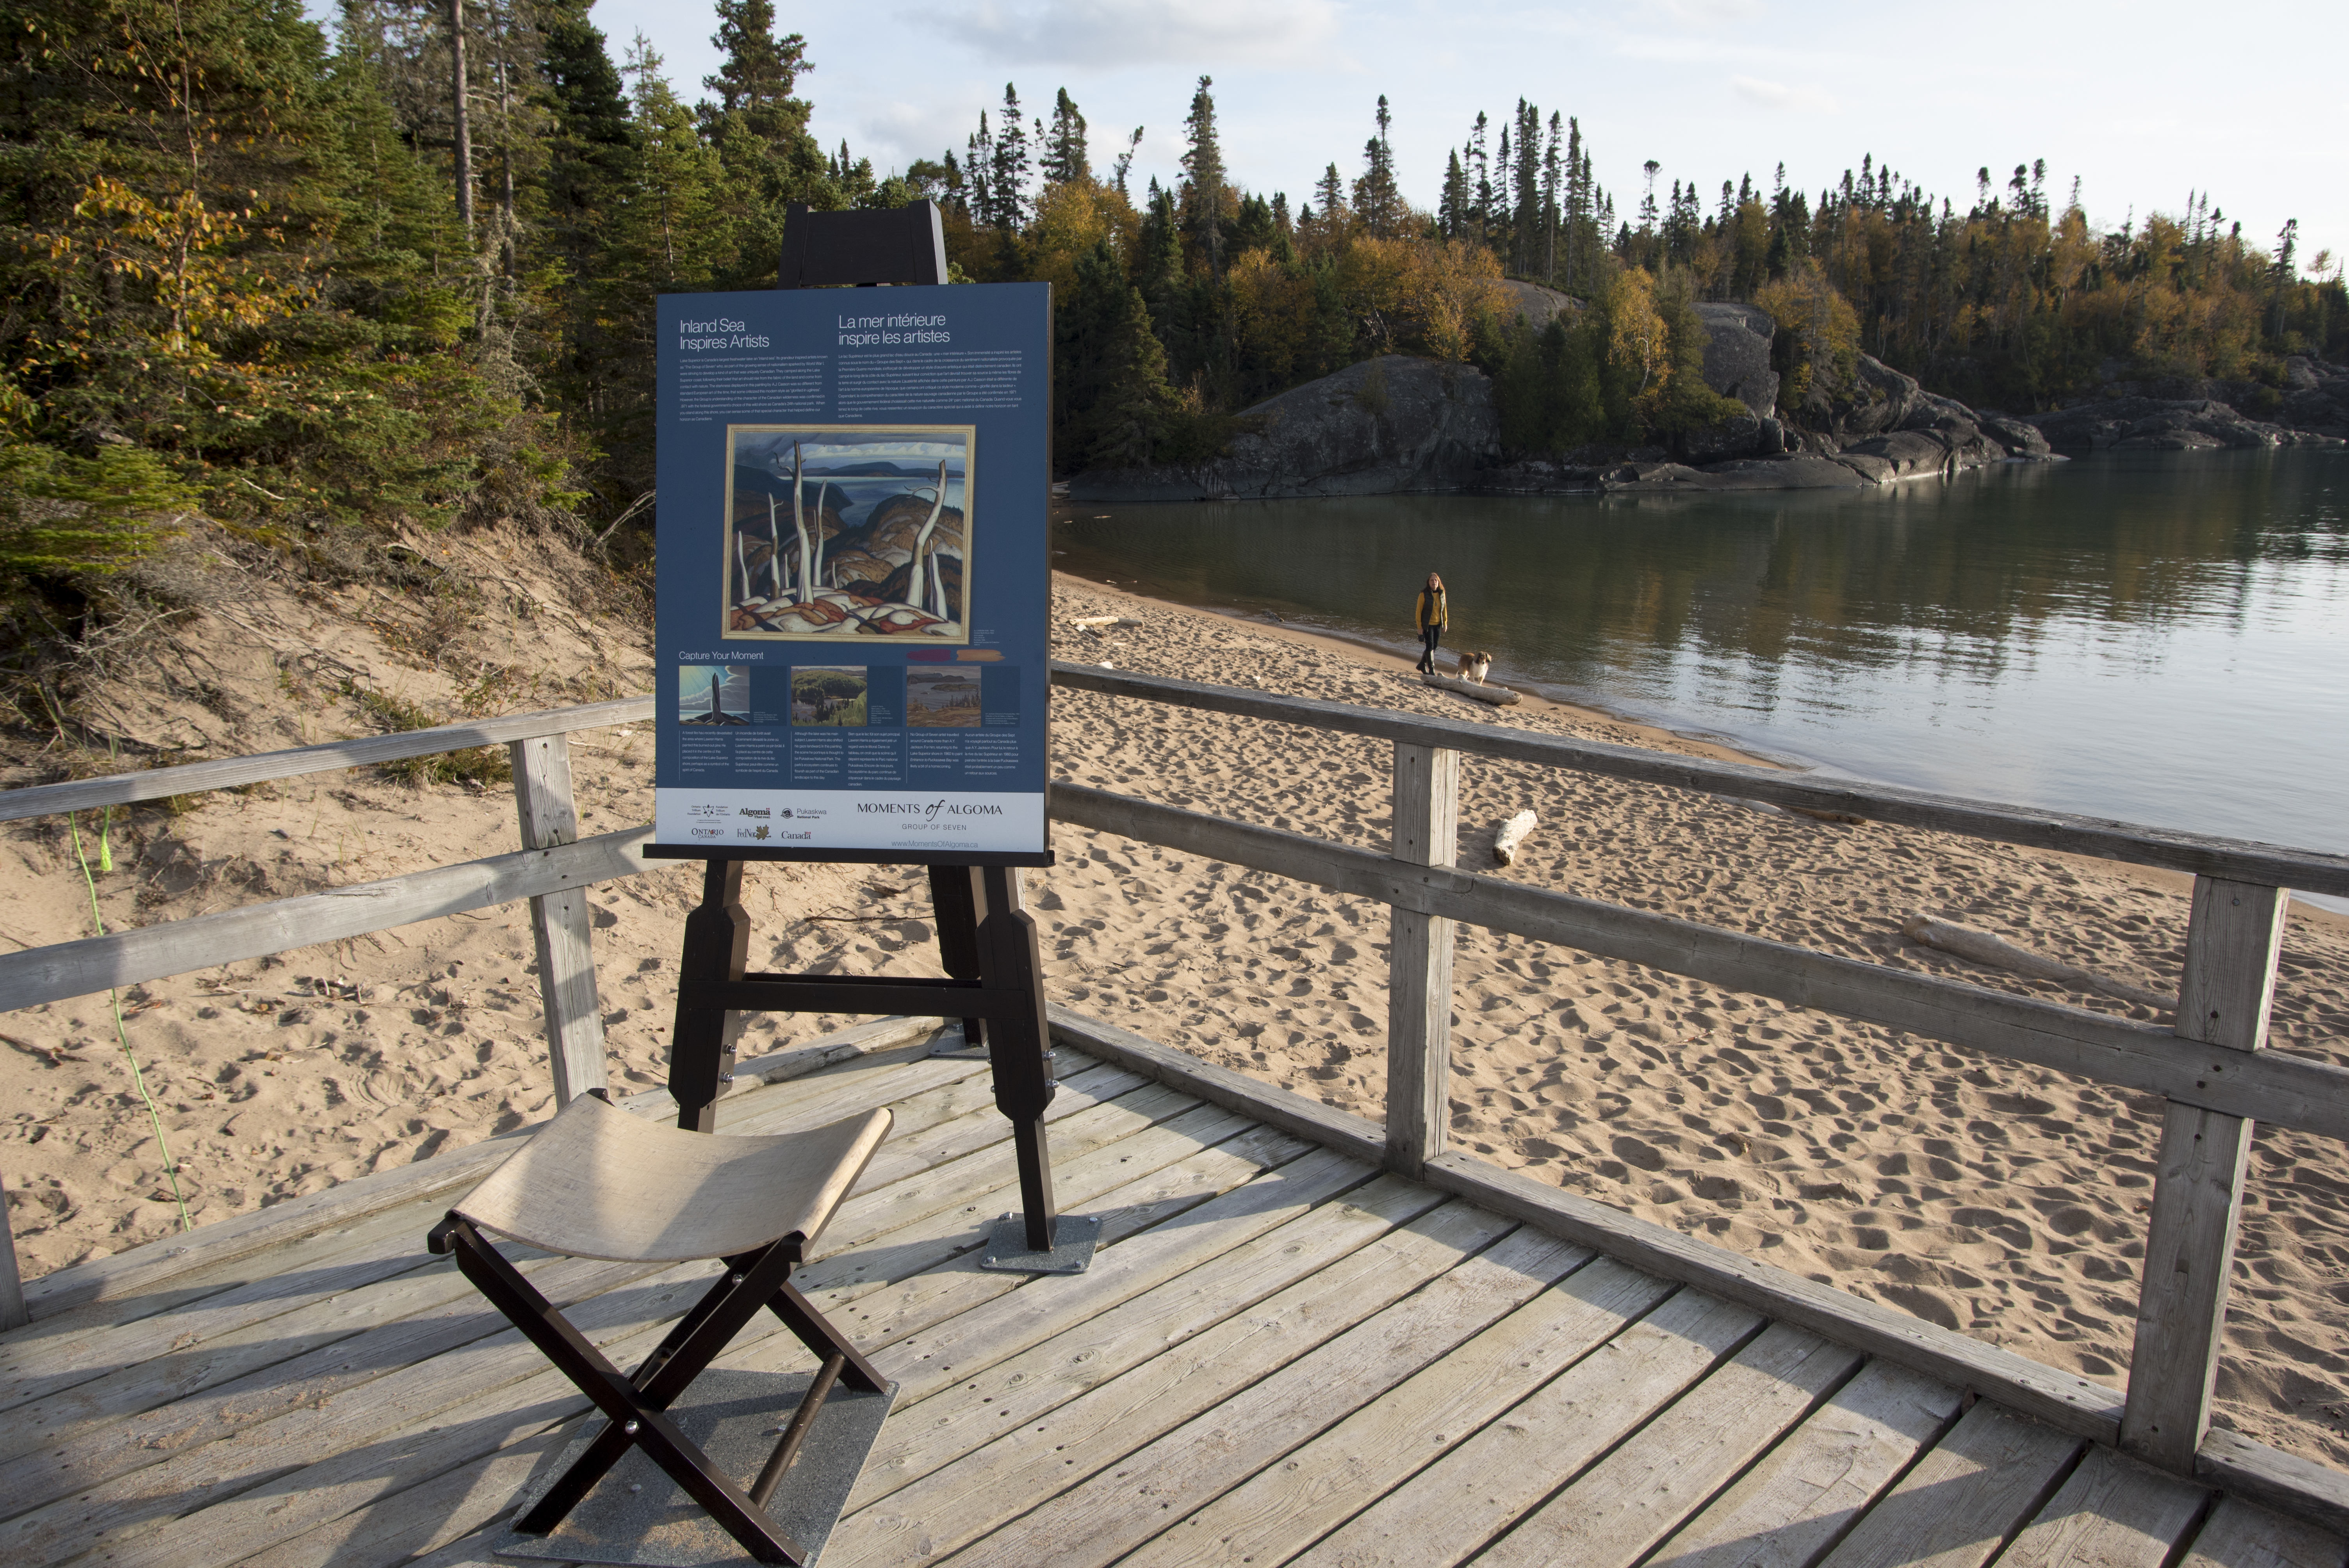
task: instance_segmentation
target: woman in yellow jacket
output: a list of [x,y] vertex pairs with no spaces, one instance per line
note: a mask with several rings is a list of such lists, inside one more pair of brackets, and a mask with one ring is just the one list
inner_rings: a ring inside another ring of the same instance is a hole
[[1442,634],[1448,627],[1448,609],[1444,587],[1439,574],[1430,572],[1424,587],[1418,594],[1415,606],[1415,623],[1424,646],[1418,666],[1422,674],[1433,674],[1435,669],[1435,652]]

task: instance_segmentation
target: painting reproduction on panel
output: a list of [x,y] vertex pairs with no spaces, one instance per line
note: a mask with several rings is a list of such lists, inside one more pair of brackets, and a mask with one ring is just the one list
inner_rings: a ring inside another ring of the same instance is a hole
[[826,639],[891,636],[920,642],[968,643],[968,606],[972,559],[970,480],[973,427],[731,426],[728,437],[730,459],[721,622],[726,639]]

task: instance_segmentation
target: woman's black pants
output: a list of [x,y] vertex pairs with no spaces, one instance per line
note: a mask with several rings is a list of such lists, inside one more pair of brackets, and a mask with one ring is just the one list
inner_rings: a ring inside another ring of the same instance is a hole
[[1444,628],[1439,624],[1423,627],[1423,653],[1418,667],[1424,673],[1433,673],[1435,667],[1435,653]]

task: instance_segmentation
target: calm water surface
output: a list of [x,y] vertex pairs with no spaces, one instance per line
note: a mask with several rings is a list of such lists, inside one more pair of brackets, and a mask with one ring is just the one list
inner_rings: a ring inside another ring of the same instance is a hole
[[1079,508],[1055,523],[1056,566],[1191,604],[1286,619],[1413,653],[1412,593],[1431,568],[1444,574],[1454,607],[1449,647],[1487,648],[1511,682],[1842,775],[2338,852],[2349,850],[2349,453],[2288,451],[2131,455],[2052,465],[2013,465],[1893,490],[1633,500],[1397,497],[1344,500]]

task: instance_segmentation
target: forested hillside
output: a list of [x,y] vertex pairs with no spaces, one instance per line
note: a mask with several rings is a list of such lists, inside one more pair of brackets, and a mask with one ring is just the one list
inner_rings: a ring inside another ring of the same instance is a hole
[[[642,557],[653,513],[649,301],[659,292],[763,286],[771,280],[787,203],[830,209],[939,201],[958,279],[1049,279],[1058,286],[1061,462],[1162,462],[1216,451],[1239,411],[1268,395],[1382,352],[1474,361],[1499,377],[1507,441],[1526,452],[1693,428],[1721,409],[1693,368],[1703,350],[1692,302],[1748,299],[1774,315],[1790,406],[1815,370],[1869,352],[1954,396],[2014,409],[2045,407],[2113,370],[2275,379],[2285,356],[2349,348],[2349,314],[2335,258],[2297,256],[2292,233],[2247,238],[2209,199],[2108,232],[2045,191],[2043,164],[1939,197],[1869,160],[1816,196],[1773,178],[1663,181],[1652,162],[1633,196],[1601,189],[1583,129],[1523,100],[1496,124],[1480,115],[1424,207],[1397,180],[1384,99],[1310,192],[1252,191],[1224,161],[1211,79],[1201,77],[1183,130],[1188,151],[1172,186],[1132,177],[1140,128],[1096,137],[1065,90],[1039,114],[1010,86],[962,147],[889,173],[811,136],[804,40],[779,31],[771,0],[715,0],[719,74],[679,85],[646,42],[606,38],[578,0],[349,0],[332,29],[306,21],[296,0],[12,0],[0,72],[6,311],[0,322],[0,561],[18,602],[136,559],[188,510],[264,546],[299,554],[352,527],[504,518],[569,531],[623,563]],[[1520,319],[1504,277],[1542,284],[1582,301],[1540,328]]]

